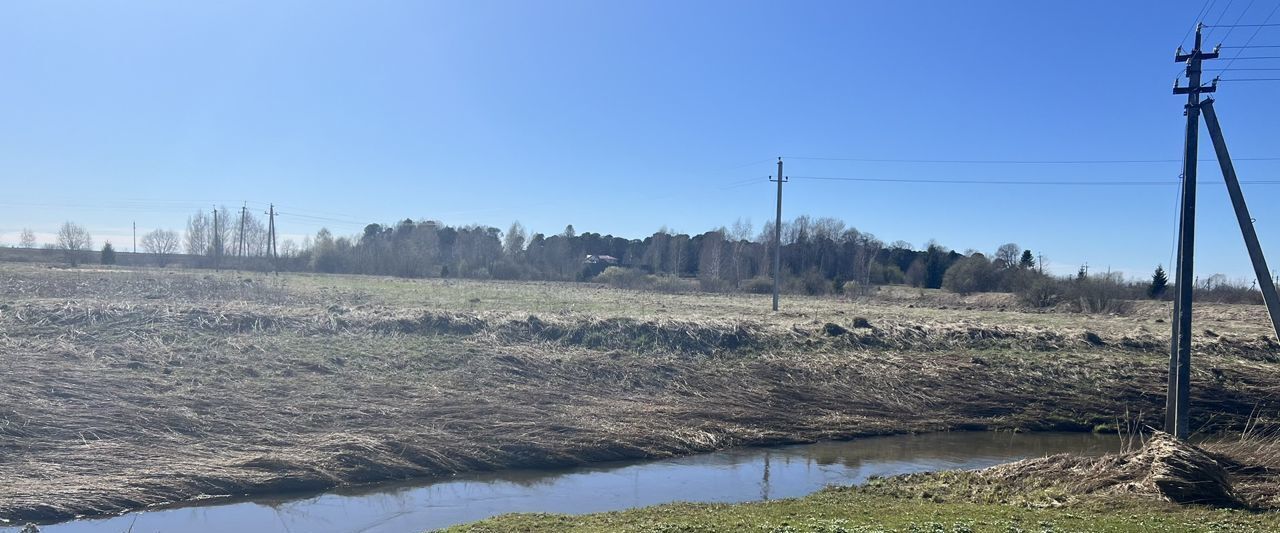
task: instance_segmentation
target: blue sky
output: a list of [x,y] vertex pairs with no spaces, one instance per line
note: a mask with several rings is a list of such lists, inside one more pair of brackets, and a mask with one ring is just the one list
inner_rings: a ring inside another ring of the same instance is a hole
[[[8,2],[0,6],[0,240],[12,244],[23,226],[47,236],[65,219],[85,224],[97,239],[127,243],[129,226],[181,228],[188,212],[214,204],[281,205],[280,232],[297,237],[325,227],[352,234],[366,222],[421,218],[505,227],[517,219],[534,231],[553,233],[572,223],[577,229],[641,238],[664,226],[692,234],[748,217],[758,228],[773,215],[772,160],[784,155],[788,176],[1083,181],[1169,180],[1168,186],[1013,186],[794,180],[787,185],[785,215],[834,216],[882,238],[990,251],[1009,240],[1045,254],[1057,271],[1073,271],[1082,263],[1144,275],[1171,256],[1179,163],[1037,165],[828,161],[800,157],[883,159],[1080,160],[1179,159],[1182,151],[1182,99],[1169,93],[1177,73],[1172,53],[1205,2],[864,2],[640,1],[104,2]],[[1223,84],[1216,106],[1236,157],[1280,157],[1275,133],[1280,113],[1276,82]],[[1215,164],[1201,163],[1197,271],[1251,279],[1251,269]],[[1280,254],[1280,185],[1245,185],[1265,249]],[[1280,161],[1242,161],[1236,165],[1245,180],[1280,179]],[[1233,22],[1245,6],[1216,0],[1206,19]],[[1213,30],[1208,41],[1242,45],[1255,29]],[[1277,3],[1258,0],[1240,22],[1260,23]],[[1280,44],[1280,28],[1263,28],[1252,44]],[[1251,60],[1234,66],[1280,67],[1280,60]],[[1225,52],[1280,57],[1280,48]],[[1206,134],[1201,155],[1213,157]]]

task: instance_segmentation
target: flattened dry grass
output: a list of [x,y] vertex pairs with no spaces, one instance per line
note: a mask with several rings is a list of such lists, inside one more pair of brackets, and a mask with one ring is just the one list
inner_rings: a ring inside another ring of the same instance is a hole
[[[324,488],[336,485],[498,468],[569,465],[604,460],[670,456],[727,447],[948,429],[1088,429],[1114,423],[1116,412],[1159,412],[1165,364],[1162,349],[1126,346],[1134,317],[1090,318],[1086,329],[1097,332],[1103,344],[1088,342],[1079,316],[1054,320],[992,307],[954,312],[910,306],[920,303],[813,300],[787,315],[749,314],[736,296],[669,296],[560,285],[395,280],[309,276],[266,277],[141,271],[83,273],[2,267],[0,282],[0,518],[51,520],[202,497]],[[1241,329],[1219,328],[1222,348],[1199,355],[1194,391],[1199,412],[1219,414],[1196,422],[1210,430],[1240,426],[1280,391],[1280,370]],[[549,310],[567,299],[582,305],[573,311]]]

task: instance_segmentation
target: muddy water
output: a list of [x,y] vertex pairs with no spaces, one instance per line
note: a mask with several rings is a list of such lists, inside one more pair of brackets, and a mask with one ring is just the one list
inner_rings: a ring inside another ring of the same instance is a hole
[[939,470],[980,468],[1024,458],[1064,452],[1096,454],[1119,449],[1118,437],[1075,433],[1002,434],[978,431],[874,438],[783,447],[737,449],[667,460],[602,464],[571,469],[502,472],[461,476],[428,482],[386,484],[285,498],[261,497],[138,512],[105,519],[81,520],[40,527],[46,533],[210,531],[299,532],[385,532],[422,531],[514,512],[589,513],[679,501],[738,502],[803,496],[829,485],[864,483],[869,477]]

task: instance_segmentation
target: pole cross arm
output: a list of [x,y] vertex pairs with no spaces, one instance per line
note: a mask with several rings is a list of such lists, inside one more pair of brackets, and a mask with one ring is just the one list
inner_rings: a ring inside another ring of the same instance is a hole
[[1173,89],[1173,94],[1189,94],[1194,93],[1199,94],[1216,92],[1216,85],[1206,85],[1198,88],[1186,87],[1179,87],[1175,86]]
[[1215,51],[1216,52],[1195,52],[1187,54],[1175,54],[1175,62],[1180,63],[1184,62],[1197,56],[1201,59],[1215,59],[1219,58],[1219,53]]

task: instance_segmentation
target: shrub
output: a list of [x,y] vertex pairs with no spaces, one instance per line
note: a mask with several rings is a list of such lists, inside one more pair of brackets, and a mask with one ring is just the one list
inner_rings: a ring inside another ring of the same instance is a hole
[[716,278],[701,278],[698,280],[699,290],[706,292],[725,292],[730,289],[730,285],[724,280]]
[[1026,306],[1034,308],[1046,308],[1055,306],[1061,301],[1062,293],[1059,281],[1046,277],[1041,277],[1031,282],[1024,288],[1017,292],[1018,300]]
[[943,277],[942,285],[944,289],[964,295],[976,292],[985,292],[994,288],[995,284],[996,274],[992,264],[983,255],[975,254],[957,261],[946,270]]
[[649,289],[659,292],[672,293],[694,292],[698,290],[699,286],[697,280],[680,278],[675,276],[648,276],[645,278]]
[[643,271],[636,269],[613,266],[609,266],[593,279],[595,281],[601,283],[620,288],[636,289],[643,288],[646,284],[646,276]]
[[801,293],[809,295],[823,295],[830,294],[833,288],[832,283],[816,270],[811,270],[800,276],[788,278],[784,278],[785,286],[788,293]]
[[771,278],[764,276],[758,276],[743,282],[741,286],[743,291],[754,294],[771,294],[773,289],[773,282]]
[[1128,314],[1132,309],[1133,290],[1117,278],[1103,276],[1078,279],[1071,282],[1071,299],[1076,311],[1088,313],[1103,313]]
[[1141,296],[1142,288],[1124,283],[1118,276],[1101,276],[1077,278],[1067,280],[1044,277],[1035,280],[1017,294],[1022,304],[1035,308],[1048,308],[1065,302],[1074,312],[1126,314],[1132,310],[1134,298]]

